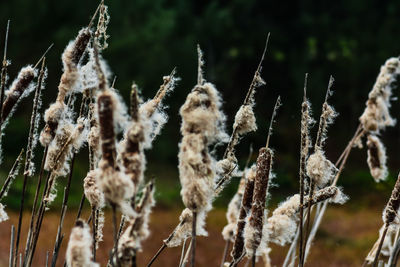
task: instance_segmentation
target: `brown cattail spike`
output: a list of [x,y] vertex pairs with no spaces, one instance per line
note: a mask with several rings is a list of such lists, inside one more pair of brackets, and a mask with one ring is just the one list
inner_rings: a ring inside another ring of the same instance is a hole
[[102,153],[102,157],[107,165],[113,168],[115,167],[116,153],[115,142],[114,123],[113,116],[114,104],[110,95],[106,92],[105,92],[98,96],[98,110],[100,129],[100,137],[102,141],[101,143]]
[[15,80],[9,91],[7,97],[4,102],[2,108],[2,112],[1,123],[3,123],[11,112],[15,105],[21,97],[26,89],[27,89],[34,78],[35,78],[36,74],[35,70],[30,66],[29,66],[22,68],[20,72],[16,81]]
[[250,216],[248,220],[245,231],[245,244],[248,257],[256,255],[256,252],[261,242],[263,228],[264,222],[264,213],[270,173],[272,164],[272,151],[268,148],[261,148],[259,151],[259,155],[257,159],[257,167],[255,180],[252,206]]
[[397,216],[400,205],[400,173],[394,187],[390,198],[386,206],[384,214],[384,219],[383,219],[386,225],[388,225],[392,224],[395,220]]
[[243,231],[245,227],[246,221],[245,219],[250,211],[252,204],[254,188],[254,180],[256,175],[255,166],[248,171],[247,175],[247,179],[242,199],[241,206],[237,223],[236,232],[233,248],[231,254],[233,262],[237,262],[243,253],[244,243]]

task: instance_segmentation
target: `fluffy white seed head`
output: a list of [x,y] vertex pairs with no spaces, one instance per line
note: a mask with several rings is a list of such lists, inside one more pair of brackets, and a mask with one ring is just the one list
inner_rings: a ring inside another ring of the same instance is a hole
[[[291,242],[295,236],[299,219],[300,198],[299,194],[295,194],[277,207],[273,212],[271,216],[267,219],[266,224],[263,229],[263,239],[262,243],[271,242],[283,246]],[[312,199],[312,205],[327,199],[332,203],[343,204],[347,199],[340,189],[334,186],[330,186],[315,192],[314,196]],[[304,201],[304,205],[308,206],[309,198],[305,196]]]
[[132,216],[134,215],[134,213],[128,202],[131,198],[133,196],[134,188],[132,181],[123,173],[109,168],[101,171],[99,185],[104,194],[106,200],[110,202],[119,206],[119,207],[125,215]]
[[387,159],[385,147],[381,141],[377,136],[369,134],[367,143],[368,151],[368,155],[367,162],[372,176],[375,180],[377,182],[383,181],[387,178],[388,172],[386,164]]
[[4,205],[0,203],[0,223],[5,221],[9,219],[8,215],[5,210],[5,206]]
[[[190,237],[192,232],[192,220],[193,222],[192,211],[187,208],[182,211],[180,218],[180,223],[174,231],[172,238],[164,240],[164,243],[169,247],[176,247],[181,245],[183,241]],[[204,228],[205,226],[206,212],[201,212],[197,214],[196,234],[199,236],[207,236],[207,232]]]
[[84,179],[84,193],[90,204],[93,208],[98,209],[103,207],[105,202],[104,201],[104,196],[103,192],[99,189],[98,184],[99,179],[100,179],[99,175],[102,173],[97,169],[88,172],[86,177]]
[[321,149],[317,149],[307,160],[306,170],[307,174],[317,186],[317,187],[321,188],[329,182],[337,172],[337,169],[332,162],[325,157],[324,153]]
[[67,266],[72,267],[95,267],[100,266],[96,263],[92,262],[92,255],[91,251],[92,241],[92,237],[89,226],[83,221],[79,220],[76,225],[71,231],[70,237],[67,248],[66,257]]
[[253,109],[253,105],[242,105],[236,114],[234,123],[233,128],[237,130],[237,132],[241,135],[243,135],[249,132],[256,131],[257,129],[256,119],[254,113]]
[[228,139],[224,129],[225,117],[221,110],[222,103],[221,98],[216,88],[210,83],[206,83],[202,86],[197,85],[187,97],[183,106],[181,107],[180,112],[182,119],[181,133],[184,135],[188,133],[193,133],[202,134],[207,140],[207,144],[211,144],[217,142]]
[[397,77],[400,73],[400,63],[399,58],[389,58],[381,68],[378,76],[373,88],[369,94],[369,98],[366,103],[366,108],[360,118],[360,121],[366,131],[376,133],[384,129],[388,126],[392,126],[395,124],[395,120],[390,116],[389,109],[391,106],[390,100],[391,102],[392,90],[393,84]]

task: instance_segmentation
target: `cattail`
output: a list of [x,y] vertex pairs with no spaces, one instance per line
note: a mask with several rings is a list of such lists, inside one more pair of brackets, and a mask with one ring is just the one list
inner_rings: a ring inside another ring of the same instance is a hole
[[45,200],[46,204],[50,204],[54,199],[56,195],[56,190],[55,186],[56,178],[60,176],[64,176],[68,174],[70,167],[69,162],[72,156],[75,151],[79,150],[83,144],[86,138],[86,134],[85,127],[86,122],[82,117],[78,122],[76,126],[66,120],[62,124],[57,131],[56,137],[50,144],[44,168],[48,171],[52,171],[50,177],[48,181],[48,188],[51,189],[46,192]]
[[244,244],[244,238],[243,234],[246,223],[246,218],[249,213],[250,215],[250,210],[252,206],[253,195],[254,189],[254,182],[256,175],[256,167],[252,166],[249,170],[246,175],[246,183],[241,202],[241,208],[240,206],[239,216],[237,220],[237,223],[233,248],[231,254],[233,262],[236,262],[241,256],[243,252]]
[[[281,204],[273,211],[272,216],[267,219],[264,231],[263,242],[272,242],[282,246],[292,241],[295,235],[299,218],[298,213],[300,209],[300,198],[299,194],[295,194],[287,200]],[[316,191],[310,201],[307,195],[304,199],[304,206],[310,206],[322,201],[329,200],[334,203],[342,204],[347,198],[342,193],[340,189],[334,186],[330,186],[323,189]]]
[[366,108],[360,118],[360,121],[363,126],[364,130],[368,132],[378,132],[384,129],[388,126],[392,126],[395,124],[395,120],[390,116],[389,111],[392,92],[393,84],[396,80],[397,76],[400,72],[400,65],[399,58],[393,58],[388,59],[383,66],[381,66],[380,72],[374,85],[373,88],[369,94],[369,97],[366,103]]
[[313,184],[320,188],[324,186],[330,181],[337,171],[337,170],[334,164],[326,158],[323,150],[323,146],[326,140],[327,136],[327,129],[329,125],[333,123],[334,119],[337,115],[333,107],[328,104],[327,101],[331,93],[331,88],[333,84],[334,80],[332,76],[330,78],[325,100],[323,104],[322,111],[320,118],[318,131],[317,136],[314,147],[314,153],[308,158],[307,162],[306,171]]
[[257,130],[257,126],[255,117],[253,109],[253,106],[249,104],[246,104],[241,106],[235,116],[234,124],[233,127],[236,128],[239,135],[243,135],[249,132],[255,131]]
[[233,131],[223,157],[228,159],[234,164],[237,160],[235,156],[235,146],[239,143],[240,137],[250,132],[258,130],[257,129],[256,119],[253,111],[255,104],[255,95],[256,89],[266,84],[261,75],[261,67],[266,51],[269,39],[269,33],[266,42],[262,56],[258,66],[255,72],[251,83],[243,103],[237,112],[235,116],[233,127]]
[[[163,242],[169,247],[175,247],[180,246],[183,242],[185,240],[191,236],[192,230],[193,215],[190,209],[186,208],[182,212],[179,218],[180,222],[178,226],[177,226],[172,234]],[[205,224],[205,220],[206,212],[201,212],[197,214],[196,234],[199,236],[207,236],[207,233],[204,228]]]
[[174,90],[179,79],[175,76],[176,72],[175,68],[174,68],[170,75],[166,76],[163,77],[163,83],[160,87],[153,99],[150,100],[140,106],[141,112],[145,114],[149,118],[153,116],[154,112],[161,108],[162,110],[162,102],[166,95],[170,93]]
[[45,58],[43,58],[41,68],[39,73],[38,80],[35,90],[35,95],[33,101],[33,105],[30,124],[29,134],[27,148],[26,159],[25,163],[24,174],[25,174],[31,177],[34,175],[35,169],[35,165],[33,160],[34,158],[34,152],[39,138],[38,133],[39,126],[41,115],[39,112],[42,104],[41,93],[44,88],[45,79],[47,78],[47,70],[45,67]]
[[26,89],[28,89],[31,83],[36,76],[38,72],[31,66],[27,66],[22,68],[19,73],[17,79],[13,83],[10,88],[6,93],[6,98],[2,106],[2,112],[1,123],[4,123],[7,118],[12,112],[19,100],[25,95],[31,91]]
[[101,174],[98,170],[93,170],[88,172],[86,177],[84,179],[84,193],[90,204],[92,208],[97,209],[95,210],[102,208],[104,205],[104,196],[103,192],[99,189],[98,184],[98,180],[100,179],[99,175]]
[[116,94],[109,89],[108,89],[101,92],[98,96],[97,102],[98,108],[98,114],[100,129],[100,134],[102,157],[99,166],[101,173],[99,177],[101,177],[100,182],[100,187],[104,193],[106,200],[113,204],[118,205],[126,213],[133,214],[126,201],[132,197],[134,188],[131,180],[122,172],[120,170],[119,166],[117,166],[116,157],[115,131],[116,127],[115,122],[117,122],[119,117],[119,100],[116,96]]
[[92,261],[91,244],[92,246],[92,237],[89,226],[84,222],[82,220],[78,220],[73,228],[72,227],[70,238],[68,244],[66,255],[66,260],[67,266],[72,267],[92,267],[99,266],[98,264]]
[[208,146],[214,142],[221,139],[220,130],[221,122],[224,118],[223,114],[219,111],[220,103],[220,98],[214,86],[208,83],[196,86],[188,96],[185,103],[181,108],[180,113],[183,120],[181,130],[183,137],[180,145],[179,160],[179,167],[182,190],[181,192],[185,206],[194,211],[199,211],[207,207],[213,194],[213,187],[215,174],[215,170],[213,166],[214,159],[208,154]]
[[400,205],[400,173],[394,187],[390,198],[385,208],[384,213],[383,220],[386,225],[389,225],[395,222],[395,218],[397,222],[397,215]]
[[306,165],[307,174],[318,187],[321,188],[327,184],[330,181],[337,171],[337,169],[333,163],[326,158],[322,150],[319,149],[309,157],[307,161],[307,167]]
[[[124,139],[121,143],[122,150],[119,156],[120,156],[122,164],[124,167],[125,174],[131,179],[136,189],[143,180],[144,167],[145,163],[145,158],[143,148],[143,143],[145,139],[144,132],[143,120],[139,112],[133,112],[132,121],[127,131],[126,131]],[[131,97],[132,101],[131,106],[133,110],[138,110],[138,105],[140,101],[138,95],[136,84],[132,84],[132,95]]]
[[98,22],[95,33],[96,40],[97,44],[100,47],[98,48],[102,50],[107,49],[108,45],[107,41],[109,37],[106,32],[110,19],[110,17],[108,13],[108,6],[104,5],[104,1],[100,6]]
[[93,102],[89,104],[90,130],[88,136],[88,145],[90,149],[90,161],[91,169],[92,169],[96,168],[101,156],[100,142],[99,129],[99,125],[97,115],[98,114],[94,112],[95,107]]
[[83,144],[85,140],[87,135],[85,130],[85,126],[86,122],[82,117],[75,126],[74,124],[65,119],[62,124],[59,128],[53,142],[51,142],[48,150],[48,154],[45,165],[45,169],[48,171],[52,171],[53,174],[57,176],[65,176],[69,171],[69,164],[68,162],[71,157],[73,152],[79,149]]
[[222,233],[224,240],[234,242],[235,228],[236,230],[237,220],[238,220],[240,211],[241,203],[245,187],[245,179],[242,178],[239,185],[238,189],[236,193],[230,202],[228,206],[228,210],[227,211],[226,216],[228,223],[224,228],[222,232]]
[[5,210],[5,206],[4,208],[3,204],[0,203],[0,223],[5,221],[9,219],[8,215]]
[[139,111],[142,117],[142,124],[144,127],[144,138],[145,136],[144,148],[147,149],[151,148],[151,145],[156,136],[159,135],[163,127],[168,120],[168,116],[165,111],[166,107],[163,103],[163,101],[167,95],[171,93],[175,88],[177,83],[180,79],[175,76],[176,72],[174,68],[170,75],[163,77],[163,83],[160,87],[155,96],[150,100],[140,105],[140,109]]
[[[377,242],[377,247],[374,246],[371,253],[373,252],[374,256],[373,267],[377,266],[381,250],[384,245],[387,233],[389,232],[393,225],[398,225],[399,220],[398,220],[397,216],[400,205],[400,174],[399,174],[390,198],[383,212],[383,219],[384,225],[383,230],[380,234],[379,238]],[[368,256],[367,259],[368,262]]]
[[46,109],[44,120],[45,120],[46,124],[41,134],[40,141],[43,146],[48,146],[53,139],[55,137],[59,122],[66,110],[64,102],[66,95],[72,91],[79,77],[78,70],[78,64],[91,38],[91,31],[87,28],[83,28],[79,33],[75,40],[69,44],[63,52],[62,59],[64,71],[61,78],[58,88],[58,95],[55,103],[51,104],[47,111]]
[[152,182],[146,188],[140,203],[139,204],[136,209],[137,215],[136,217],[130,220],[129,225],[125,230],[120,239],[118,243],[118,261],[120,265],[124,267],[132,266],[133,260],[136,255],[136,252],[140,250],[142,241],[148,237],[150,233],[148,228],[149,216],[151,212],[151,209],[154,205],[154,200],[153,196],[154,192]]
[[115,101],[108,90],[99,94],[97,101],[98,109],[98,115],[100,127],[100,134],[101,144],[102,158],[100,164],[100,169],[115,168],[116,166],[116,152],[115,141],[114,118]]
[[368,149],[368,155],[367,162],[372,176],[375,180],[377,182],[384,180],[387,177],[388,173],[386,163],[386,150],[383,144],[379,138],[375,135],[369,134],[368,137],[367,145]]
[[311,145],[310,135],[309,131],[313,121],[310,114],[311,110],[310,104],[306,97],[307,83],[308,75],[306,72],[304,86],[304,91],[303,100],[301,108],[301,133],[300,156],[299,177],[300,205],[300,210],[299,214],[300,218],[299,233],[300,244],[299,249],[299,255],[300,267],[302,264],[303,260],[303,217],[304,212],[303,206],[304,200],[305,184],[307,176],[306,174],[307,170],[307,159],[309,155],[309,149]]
[[270,173],[271,169],[273,155],[271,149],[263,147],[259,151],[259,155],[257,159],[256,174],[254,185],[254,190],[252,203],[251,212],[247,221],[244,234],[245,242],[246,252],[249,257],[256,255],[256,252],[261,242],[263,225],[264,225],[264,213],[269,180]]
[[180,109],[180,113],[182,120],[181,132],[183,137],[180,144],[179,161],[179,167],[180,179],[182,187],[181,194],[185,206],[194,212],[198,212],[207,209],[210,205],[214,190],[214,178],[216,173],[214,160],[208,151],[208,146],[225,138],[224,126],[225,116],[220,110],[221,106],[221,100],[218,92],[212,84],[203,82],[201,66],[203,63],[201,56],[201,51],[199,48],[199,74],[198,83],[187,97],[185,103]]

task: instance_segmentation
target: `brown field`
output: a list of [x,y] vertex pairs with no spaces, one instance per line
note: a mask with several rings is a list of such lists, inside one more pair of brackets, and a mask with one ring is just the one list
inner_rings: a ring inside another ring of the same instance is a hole
[[[381,208],[377,207],[358,209],[351,209],[345,206],[332,206],[328,209],[321,226],[308,261],[308,266],[360,266],[365,256],[377,237],[377,231],[381,224]],[[198,241],[196,262],[198,266],[219,266],[224,244],[220,232],[226,221],[224,210],[213,210],[208,217],[207,226],[209,233],[209,238],[198,237]],[[177,222],[179,214],[179,210],[162,210],[158,209],[152,213],[150,226],[151,232],[150,238],[144,243],[143,250],[138,256],[138,266],[144,266],[161,245],[161,240],[166,238]],[[52,251],[58,226],[59,214],[54,212],[49,212],[45,217],[36,255],[33,266],[44,266],[47,251]],[[10,213],[10,220],[1,224],[0,238],[0,266],[8,266],[8,256],[11,224],[17,224],[17,213]],[[104,267],[112,242],[112,232],[111,215],[108,211],[106,215],[106,221],[104,233],[104,241],[97,252],[97,259]],[[176,266],[180,256],[180,248],[173,248],[165,251],[153,265],[163,267]],[[69,212],[66,217],[64,228],[66,234],[57,266],[62,266],[69,233],[75,218],[75,212]],[[287,248],[273,246],[271,256],[273,265],[280,266],[286,253]],[[27,225],[30,214],[25,213],[23,223]],[[24,247],[26,233],[23,231],[21,243]],[[84,218],[88,217],[88,211],[85,211]],[[256,266],[263,266],[261,262]]]

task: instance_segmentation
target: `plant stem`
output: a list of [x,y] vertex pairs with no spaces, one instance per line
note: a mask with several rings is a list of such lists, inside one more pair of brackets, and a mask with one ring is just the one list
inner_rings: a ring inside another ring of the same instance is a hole
[[228,254],[230,242],[229,239],[227,240],[226,241],[224,248],[223,256],[221,262],[220,267],[224,267],[224,264],[226,260]]
[[9,267],[12,267],[14,255],[13,252],[14,254],[14,246],[15,232],[15,228],[13,224],[11,227],[11,233],[10,246],[9,263]]
[[193,213],[192,231],[192,237],[191,254],[191,267],[194,267],[195,265],[195,259],[196,241],[196,232],[197,216],[197,212],[194,212],[193,210],[192,215]]
[[379,255],[380,257],[380,252],[381,250],[386,236],[389,226],[390,225],[386,224],[384,230],[380,239],[379,245],[375,255],[374,261],[372,265],[374,267],[376,267],[378,263]]

